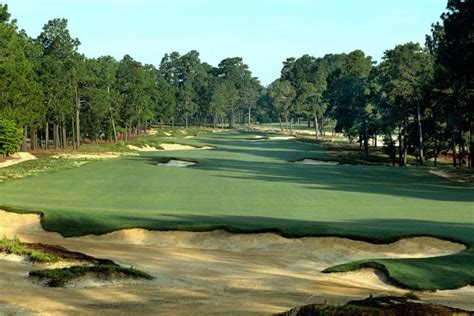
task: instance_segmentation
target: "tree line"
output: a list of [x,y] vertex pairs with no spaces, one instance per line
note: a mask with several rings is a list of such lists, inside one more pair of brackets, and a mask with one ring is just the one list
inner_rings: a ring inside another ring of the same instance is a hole
[[23,150],[29,138],[32,150],[39,146],[57,148],[70,146],[79,147],[83,139],[115,141],[139,134],[153,123],[188,126],[192,124],[204,124],[214,126],[228,124],[231,128],[236,123],[250,122],[262,89],[261,85],[240,57],[223,59],[216,68],[201,61],[198,52],[193,50],[184,55],[174,52],[164,56],[158,68],[149,64],[143,64],[126,54],[119,62],[110,56],[88,58],[78,52],[80,41],[69,34],[66,19],[54,19],[46,22],[39,37],[31,38],[23,31],[18,29],[15,20],[11,20],[7,5],[0,5],[0,115],[2,119],[14,122],[23,132]]
[[394,164],[406,165],[408,154],[414,155],[420,165],[431,157],[436,161],[439,153],[452,151],[454,166],[473,166],[473,140],[474,126],[473,122],[474,62],[474,0],[449,0],[446,12],[441,15],[441,23],[432,24],[432,33],[426,36],[425,46],[410,42],[385,51],[381,62],[377,64],[360,49],[347,54],[330,54],[320,58],[305,55],[297,59],[289,58],[284,62],[280,77],[268,87],[267,96],[278,119],[290,124],[297,119],[305,119],[314,126],[316,137],[323,133],[326,122],[331,119],[336,121],[336,131],[344,133],[351,139],[358,139],[363,147],[367,158],[369,154],[369,140],[373,139],[376,145],[378,135],[384,137],[384,151],[391,157]]
[[[0,135],[0,154],[2,150],[2,138],[22,138],[24,147],[28,138],[33,150],[39,146],[56,148],[70,146],[78,147],[84,139],[118,141],[139,134],[152,124],[225,126],[234,127],[234,124],[248,124],[252,121],[278,121],[291,129],[293,122],[303,120],[314,127],[316,137],[322,135],[328,122],[336,121],[335,130],[359,142],[368,158],[370,139],[377,145],[377,139],[383,138],[384,151],[391,157],[393,164],[406,165],[408,155],[416,156],[419,165],[432,158],[436,161],[440,153],[451,152],[454,166],[473,165],[473,124],[472,120],[473,88],[473,24],[474,0],[448,0],[447,11],[441,15],[441,23],[433,24],[424,46],[409,42],[385,51],[381,62],[377,64],[361,50],[340,54],[330,54],[318,58],[306,55],[284,61],[280,77],[264,89],[240,57],[226,58],[215,67],[201,60],[198,52],[194,50],[182,55],[176,52],[164,55],[159,66],[140,63],[127,54],[119,61],[109,56],[88,58],[78,52],[80,41],[69,34],[66,19],[54,19],[47,22],[39,36],[33,39],[17,28],[15,20],[11,20],[6,5],[0,5],[0,126],[0,131],[9,131],[9,137]],[[12,122],[21,129],[22,137],[12,126]]]

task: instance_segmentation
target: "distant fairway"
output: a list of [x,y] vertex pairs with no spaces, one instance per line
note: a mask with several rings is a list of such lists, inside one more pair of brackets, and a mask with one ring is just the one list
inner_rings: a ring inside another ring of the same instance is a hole
[[[400,168],[377,166],[327,165],[298,165],[287,161],[305,158],[328,158],[323,148],[291,140],[248,141],[257,134],[233,132],[206,134],[192,139],[179,140],[180,143],[215,146],[210,150],[144,152],[137,156],[129,156],[87,164],[78,168],[16,180],[0,185],[0,207],[22,211],[39,211],[44,213],[43,224],[45,228],[69,236],[104,233],[123,228],[136,227],[160,230],[207,230],[219,228],[242,232],[261,231],[275,231],[287,236],[336,235],[381,242],[414,235],[429,235],[463,242],[472,247],[474,243],[474,191],[472,186],[454,183],[429,173],[427,169],[410,167]],[[425,259],[378,260],[379,264],[384,265],[393,277],[403,285],[414,288],[453,288],[474,283],[474,251],[470,249],[457,255]],[[196,165],[185,168],[175,168],[157,165],[165,157],[181,158],[196,161]],[[354,265],[340,270],[358,267]]]

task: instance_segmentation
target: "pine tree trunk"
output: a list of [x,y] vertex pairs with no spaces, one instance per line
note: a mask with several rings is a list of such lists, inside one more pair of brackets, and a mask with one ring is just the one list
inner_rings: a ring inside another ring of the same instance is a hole
[[422,125],[421,118],[420,107],[421,106],[417,105],[417,119],[418,127],[419,145],[419,150],[420,160],[420,164],[423,165],[425,161],[424,156],[424,147],[422,129]]
[[113,138],[114,142],[117,142],[117,133],[115,123],[115,121],[113,117],[112,112],[111,113],[111,121],[113,132]]
[[325,136],[324,126],[325,122],[324,121],[324,117],[321,117],[321,123],[319,127],[320,129],[320,134],[321,136]]
[[314,124],[315,132],[315,136],[316,140],[318,138],[319,128],[318,123],[316,109],[314,112]]
[[76,132],[75,130],[76,142],[76,147],[79,148],[80,146],[80,98],[78,93],[78,89],[76,86],[76,116],[75,123]]
[[248,107],[248,126],[250,129],[251,125],[251,109],[252,108]]
[[53,125],[53,145],[56,150],[58,147],[59,140],[57,139],[59,138],[57,125],[55,122]]
[[365,159],[367,162],[369,155],[369,151],[368,136],[368,132],[367,125],[364,119],[363,125],[364,131],[363,137],[364,145]]
[[407,124],[405,121],[405,125],[403,131],[403,143],[404,147],[403,160],[404,160],[403,162],[404,166],[407,165],[407,153],[408,149],[407,134]]
[[473,136],[474,130],[474,123],[472,120],[472,112],[471,115],[470,127],[469,136],[469,163],[468,165],[471,169],[474,165],[474,140]]
[[402,134],[402,130],[403,129],[399,128],[398,139],[399,143],[398,150],[398,155],[399,165],[400,167],[403,166],[403,154],[402,150],[403,146]]
[[279,117],[279,120],[280,130],[283,131],[283,129],[281,117]]
[[24,125],[23,141],[21,147],[21,151],[26,151],[27,147],[28,130],[29,129],[25,126]]
[[38,130],[34,129],[32,130],[31,131],[31,150],[36,150],[37,148],[37,131]]
[[455,133],[456,135],[455,129],[453,129],[452,134],[452,141],[453,157],[453,166],[456,167],[457,165],[457,161],[456,144],[456,140]]
[[45,149],[49,149],[49,124],[50,123],[46,122],[45,127]]
[[66,127],[65,122],[63,122],[62,127],[62,142],[63,148],[66,148],[67,146],[67,138]]
[[72,116],[71,119],[72,135],[72,143],[73,149],[77,149],[76,144],[75,139],[76,141],[75,132],[75,125],[74,116]]

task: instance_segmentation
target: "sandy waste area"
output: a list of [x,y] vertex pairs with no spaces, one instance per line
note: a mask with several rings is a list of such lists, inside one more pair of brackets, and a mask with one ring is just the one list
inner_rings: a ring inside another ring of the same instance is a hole
[[11,157],[12,159],[7,160],[3,162],[0,162],[0,168],[2,168],[17,164],[26,161],[38,159],[32,154],[27,152],[19,152],[14,154]]
[[[28,278],[28,272],[38,268],[14,256],[0,256],[0,314],[28,315],[87,314],[117,315],[128,314],[266,314],[282,312],[296,306],[326,301],[333,304],[344,303],[352,299],[363,299],[370,295],[391,294],[399,295],[407,292],[387,283],[381,274],[369,269],[356,272],[329,274],[320,273],[324,268],[349,261],[372,258],[428,257],[456,253],[465,249],[463,245],[434,238],[420,237],[405,239],[386,245],[376,245],[364,242],[332,237],[287,239],[272,233],[252,234],[233,234],[223,231],[199,232],[153,232],[141,229],[127,229],[99,236],[91,235],[73,238],[64,238],[60,234],[44,231],[37,214],[18,214],[0,211],[0,236],[17,237],[26,242],[38,242],[63,246],[72,251],[77,251],[97,257],[110,259],[124,266],[133,266],[150,274],[156,278],[150,281],[118,281],[80,280],[64,288],[45,288]],[[423,300],[470,310],[474,310],[474,287],[468,286],[460,289],[417,293]]]

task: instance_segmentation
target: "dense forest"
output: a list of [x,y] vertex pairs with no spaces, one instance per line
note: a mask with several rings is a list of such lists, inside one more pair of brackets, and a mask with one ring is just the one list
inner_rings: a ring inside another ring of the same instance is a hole
[[159,66],[140,63],[127,54],[119,61],[109,56],[89,58],[78,52],[80,41],[69,34],[66,19],[54,19],[46,22],[40,35],[33,39],[17,27],[16,21],[11,19],[6,5],[0,5],[0,155],[15,152],[14,139],[19,139],[25,150],[28,143],[32,151],[38,148],[78,146],[85,140],[123,141],[144,131],[152,124],[180,125],[186,127],[193,125],[228,127],[255,122],[278,121],[292,132],[292,122],[304,120],[314,127],[316,137],[321,136],[328,121],[336,121],[335,130],[360,143],[367,156],[369,152],[369,141],[383,137],[384,151],[400,166],[407,164],[407,155],[414,155],[420,165],[448,150],[452,154],[454,166],[473,166],[473,133],[472,110],[474,87],[474,41],[474,0],[448,0],[446,12],[442,14],[441,21],[433,25],[424,45],[409,42],[387,50],[378,65],[360,49],[344,54],[330,54],[318,58],[306,55],[284,61],[280,77],[267,87],[263,87],[240,57],[223,59],[216,67],[200,60],[199,52],[193,50],[183,55],[173,52],[164,56]]

